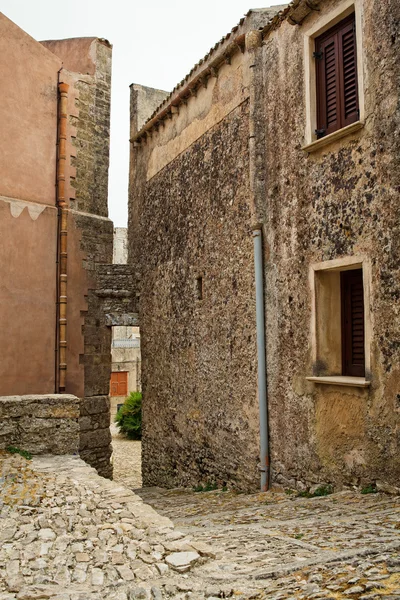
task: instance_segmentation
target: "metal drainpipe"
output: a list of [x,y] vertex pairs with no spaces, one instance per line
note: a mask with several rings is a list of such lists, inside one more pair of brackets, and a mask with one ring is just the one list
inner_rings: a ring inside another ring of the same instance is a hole
[[60,260],[59,267],[59,283],[58,288],[59,292],[58,319],[58,371],[57,392],[65,392],[66,386],[66,375],[67,363],[66,359],[67,343],[66,339],[67,327],[67,240],[68,218],[67,204],[65,198],[65,176],[67,111],[68,93],[69,85],[65,83],[59,83],[59,111],[58,134],[57,182],[57,204],[59,212],[60,227],[59,228],[59,256]]
[[260,460],[261,482],[261,491],[264,492],[269,489],[269,442],[268,419],[267,391],[266,382],[266,358],[265,333],[264,292],[262,230],[260,224],[253,229],[254,251],[255,274],[256,294],[256,318],[257,340],[258,366],[258,384],[259,406],[260,436]]
[[260,219],[258,215],[260,207],[264,201],[263,191],[264,187],[263,177],[257,162],[257,137],[259,133],[259,127],[257,127],[257,113],[258,105],[257,94],[260,84],[258,80],[257,61],[257,56],[262,45],[262,36],[260,30],[247,32],[245,40],[247,53],[245,55],[249,72],[249,96],[250,100],[249,113],[249,151],[250,201],[252,205],[253,217],[253,222],[257,223],[253,227],[256,297],[257,350],[258,356],[258,384],[259,406],[261,491],[267,491],[269,487],[270,470],[269,455],[268,408],[267,401],[265,330],[264,299],[263,256],[262,227],[259,223]]

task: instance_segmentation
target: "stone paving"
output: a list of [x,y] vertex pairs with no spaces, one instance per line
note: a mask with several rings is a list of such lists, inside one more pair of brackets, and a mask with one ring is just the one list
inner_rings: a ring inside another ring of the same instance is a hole
[[195,493],[188,490],[167,490],[148,488],[131,491],[120,483],[103,479],[77,457],[35,457],[32,461],[0,453],[0,600],[122,600],[175,598],[179,600],[197,600],[222,598],[253,599],[328,599],[389,600],[400,599],[400,498],[381,494],[362,495],[355,492],[340,493],[321,498],[300,498],[282,493],[253,494],[249,495],[220,491]]
[[112,436],[113,450],[113,456],[112,456],[114,472],[114,480],[132,489],[142,487],[141,466],[141,442],[127,439],[119,433],[117,426],[112,422],[110,427]]

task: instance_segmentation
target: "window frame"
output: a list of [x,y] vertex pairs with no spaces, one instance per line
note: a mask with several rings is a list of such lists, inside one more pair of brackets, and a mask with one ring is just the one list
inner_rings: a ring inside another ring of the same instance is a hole
[[[317,373],[305,378],[316,383],[321,383],[362,387],[368,387],[370,383],[371,369],[371,347],[372,327],[370,309],[371,265],[370,260],[364,256],[349,256],[341,258],[310,265],[309,275],[309,279],[311,298],[311,352],[313,368],[318,365],[321,358],[321,352],[318,346],[319,333],[318,330],[318,313],[322,308],[317,304],[320,300],[317,296],[317,279],[320,273],[333,273],[337,272],[340,277],[341,272],[359,269],[362,269],[364,312],[364,344],[365,372],[364,376],[347,375],[343,374],[343,363],[341,374],[332,374],[320,375]],[[341,311],[339,324],[341,332],[342,330],[342,313]]]
[[[344,0],[334,9],[324,14],[317,13],[303,25],[304,31],[304,65],[305,87],[305,109],[306,113],[305,142],[303,149],[308,152],[312,152],[332,142],[345,136],[356,132],[364,127],[365,117],[364,93],[363,54],[362,5],[361,0]],[[358,120],[318,139],[315,132],[318,128],[317,123],[317,90],[315,60],[313,56],[315,49],[315,40],[351,15],[355,13],[356,39],[356,59],[358,90],[358,104],[359,116]]]

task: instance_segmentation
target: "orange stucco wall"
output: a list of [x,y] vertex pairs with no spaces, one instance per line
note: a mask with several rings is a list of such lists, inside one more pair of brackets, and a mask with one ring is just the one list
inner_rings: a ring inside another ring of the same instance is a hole
[[25,206],[19,216],[16,216],[23,205],[0,201],[0,390],[1,395],[54,393],[56,305],[56,247],[57,213],[55,208],[47,208],[38,216],[34,211],[37,206]]
[[55,201],[56,135],[57,117],[57,89],[58,71],[62,65],[61,60],[55,56],[0,13],[0,62],[1,84],[0,121],[3,142],[0,157],[0,195],[54,205]]
[[52,54],[0,13],[0,62],[1,82],[0,127],[2,134],[2,148],[0,155],[0,395],[53,393],[55,389],[56,270],[57,238],[57,210],[55,206],[57,111],[57,83],[61,60]]
[[[67,371],[66,392],[81,396],[99,394],[97,364],[108,386],[107,362],[108,330],[97,335],[100,319],[100,309],[93,294],[91,313],[86,299],[97,283],[89,277],[94,263],[110,263],[112,253],[112,224],[106,217],[107,203],[108,143],[111,49],[107,42],[89,37],[38,43],[0,12],[0,130],[3,136],[0,157],[0,395],[48,394],[56,391],[56,369],[58,345],[56,332],[58,289],[57,277],[58,213],[56,197],[58,82],[67,83],[69,87],[67,112],[65,178],[65,197],[68,205],[67,314]],[[90,143],[85,139],[86,153],[76,140],[86,135],[86,125],[94,130]],[[98,84],[103,94],[101,102],[96,104],[97,70],[105,76]],[[81,203],[80,212],[74,209],[75,197]],[[87,383],[85,367],[91,374]],[[100,122],[102,126],[100,133],[96,128]],[[87,341],[84,335],[84,325],[87,329]]]
[[75,38],[59,40],[50,40],[39,42],[46,48],[63,61],[64,68],[70,71],[85,74],[94,75],[95,71],[95,55],[96,49],[93,43],[98,38],[89,37],[85,38]]

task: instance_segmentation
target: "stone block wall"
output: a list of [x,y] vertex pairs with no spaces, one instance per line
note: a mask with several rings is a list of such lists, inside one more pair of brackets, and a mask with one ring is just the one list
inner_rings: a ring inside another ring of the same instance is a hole
[[79,453],[82,459],[95,468],[102,476],[112,478],[112,466],[110,462],[112,451],[111,443],[110,422],[110,403],[109,398],[106,394],[105,396],[93,396],[82,399],[80,405],[80,416],[79,420],[80,430],[80,436]]
[[75,141],[76,157],[71,163],[76,167],[76,179],[72,182],[76,195],[75,200],[71,202],[71,208],[81,211],[106,217],[108,216],[108,181],[111,90],[111,65],[112,49],[109,43],[104,40],[95,39],[93,51],[95,55],[95,71],[92,77],[79,78],[75,86],[78,93],[77,103],[79,111],[79,118],[71,117],[72,123],[76,128],[76,137]]
[[57,394],[52,395],[0,396],[0,449],[11,445],[36,454],[76,454],[79,449],[79,441],[80,433],[79,418],[80,412],[79,399],[72,395]]
[[97,296],[102,299],[103,310],[105,314],[115,314],[122,315],[136,312],[136,298],[134,280],[134,270],[131,265],[121,264],[114,264],[112,265],[99,265],[97,269],[97,279],[98,283],[96,293]]

